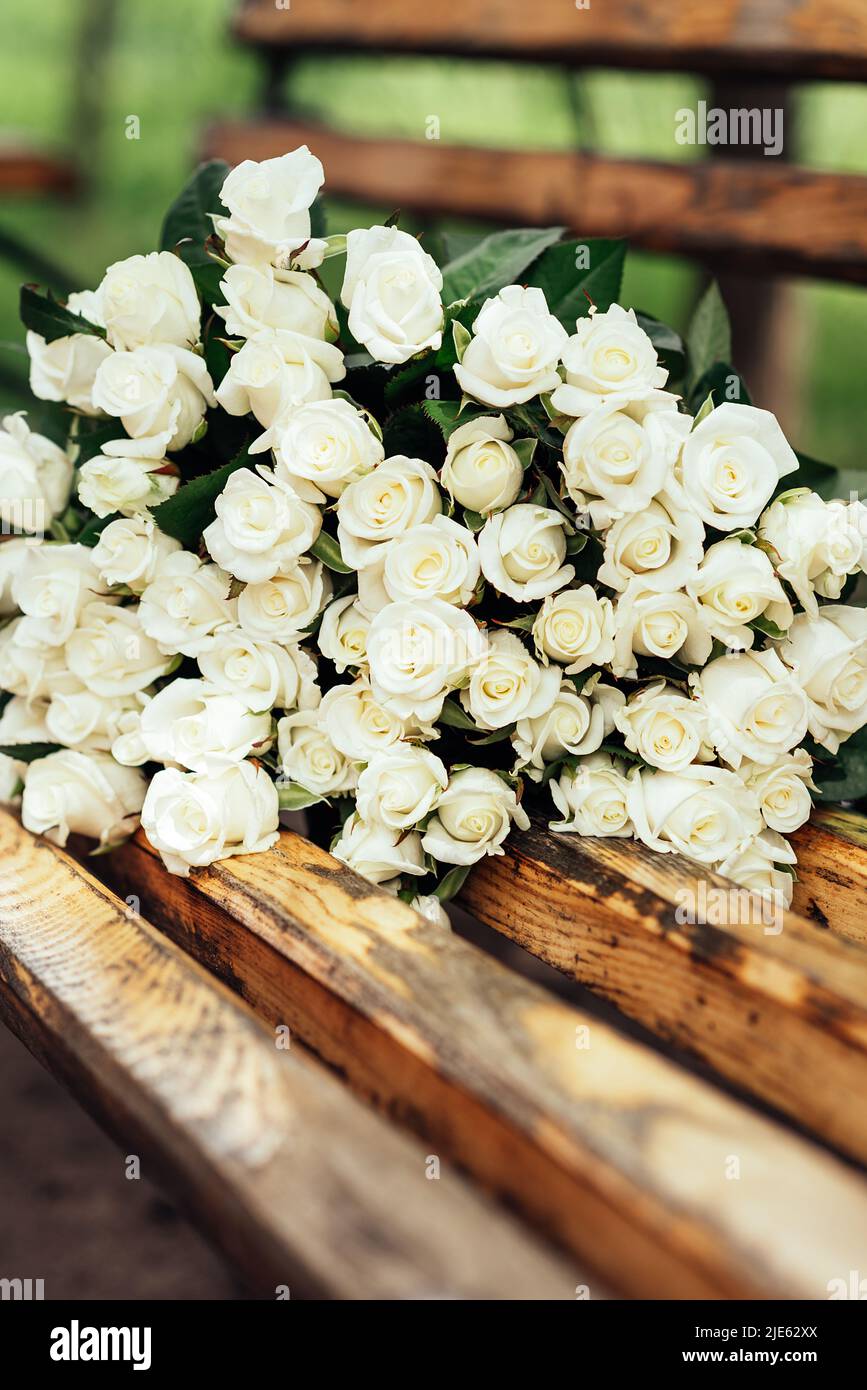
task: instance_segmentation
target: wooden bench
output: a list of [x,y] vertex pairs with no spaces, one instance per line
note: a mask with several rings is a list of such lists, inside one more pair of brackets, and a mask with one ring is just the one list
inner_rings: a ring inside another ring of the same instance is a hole
[[704,264],[778,274],[789,272],[867,283],[867,178],[794,167],[743,146],[713,148],[714,159],[675,163],[615,159],[574,151],[491,151],[424,140],[371,139],[314,125],[291,110],[290,61],[314,52],[441,54],[553,63],[569,67],[673,68],[707,74],[716,82],[709,105],[780,107],[782,82],[821,78],[867,80],[867,10],[860,0],[785,0],[771,7],[726,0],[711,5],[657,0],[577,7],[574,0],[537,0],[530,8],[505,0],[442,0],[434,9],[388,0],[365,6],[354,0],[294,0],[285,9],[268,0],[246,0],[234,19],[233,35],[259,52],[268,66],[263,115],[257,122],[220,121],[207,132],[206,152],[233,161],[271,157],[306,141],[326,166],[329,193],[430,215],[456,215],[515,224],[564,224],[586,236],[627,236],[635,246],[698,257]]
[[867,926],[865,822],[841,812],[823,813],[799,835],[798,904],[776,936],[752,926],[679,926],[674,902],[693,874],[689,864],[630,843],[551,835],[542,821],[469,876],[462,900],[482,921],[604,997],[642,1025],[638,1039],[462,938],[430,924],[296,834],[286,831],[274,851],[220,863],[185,880],[168,876],[142,836],[87,865],[22,830],[13,815],[0,811],[0,1013],[31,1049],[166,1185],[259,1293],[345,1298],[827,1297],[829,1282],[863,1266],[867,1244]]

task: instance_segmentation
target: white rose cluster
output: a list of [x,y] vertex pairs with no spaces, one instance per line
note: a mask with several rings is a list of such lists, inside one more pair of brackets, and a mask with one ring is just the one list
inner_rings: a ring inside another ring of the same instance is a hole
[[325,170],[305,147],[228,171],[206,224],[183,225],[214,172],[167,219],[169,247],[112,264],[97,287],[45,305],[27,336],[33,394],[72,412],[64,443],[12,413],[0,424],[0,686],[8,696],[0,718],[0,797],[19,801],[24,824],[61,842],[78,833],[109,846],[141,826],[171,872],[185,875],[228,855],[266,851],[278,838],[280,813],[308,809],[338,858],[436,921],[470,868],[529,825],[528,793],[553,797],[557,831],[638,839],[657,853],[678,853],[788,904],[794,855],[785,839],[808,819],[818,776],[806,744],[833,758],[867,722],[867,614],[847,601],[867,565],[867,509],[858,499],[827,501],[798,484],[798,461],[774,416],[727,391],[690,412],[660,359],[654,323],[615,302],[589,303],[563,243],[518,259],[524,233],[506,233],[501,275],[495,257],[501,234],[443,265],[427,241],[388,224],[325,236],[319,200]]

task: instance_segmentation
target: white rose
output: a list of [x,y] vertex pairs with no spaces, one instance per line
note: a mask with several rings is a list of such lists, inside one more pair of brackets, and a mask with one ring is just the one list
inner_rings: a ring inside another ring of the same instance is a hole
[[816,620],[800,613],[794,620],[780,649],[783,659],[807,697],[809,716],[809,730],[813,738],[835,755],[840,744],[867,723],[867,610],[840,605],[823,605]]
[[345,399],[337,398],[302,405],[292,412],[281,428],[275,453],[277,477],[285,477],[304,500],[323,502],[328,497],[338,498],[348,485],[366,475],[383,460],[384,453],[381,441],[369,426],[364,416]]
[[395,454],[365,476],[349,485],[342,493],[337,503],[338,537],[345,563],[356,570],[383,560],[381,548],[384,543],[404,534],[410,528],[429,521],[443,509],[434,469],[426,461]]
[[67,694],[60,692],[53,695],[45,716],[47,741],[91,751],[109,752],[122,732],[125,714],[141,708],[136,695],[106,697],[87,689]]
[[98,599],[88,603],[81,609],[75,631],[70,634],[65,646],[68,668],[87,688],[98,694],[109,698],[131,694],[144,689],[169,670],[173,659],[162,653],[156,642],[143,631],[138,607],[124,607]]
[[774,764],[742,763],[737,774],[757,794],[765,824],[773,831],[791,834],[807,821],[813,808],[808,788],[816,789],[812,779],[812,760],[806,750],[799,748],[790,754],[783,754]]
[[366,640],[372,692],[401,719],[414,718],[428,725],[439,717],[446,694],[465,682],[484,654],[486,639],[467,612],[436,598],[421,605],[411,602],[393,603],[381,610],[372,621]]
[[321,529],[321,513],[317,507],[301,501],[286,485],[268,479],[249,469],[241,468],[233,472],[215,503],[216,518],[204,531],[203,540],[216,564],[238,579],[253,583],[261,583],[292,566],[302,553],[310,549]]
[[141,717],[143,709],[150,697],[145,693],[138,696],[140,703],[139,707],[126,709],[122,712],[117,720],[117,733],[111,745],[111,756],[119,763],[125,766],[141,766],[148,761],[148,753],[141,736]]
[[239,417],[251,412],[267,431],[253,446],[256,453],[272,447],[278,437],[269,427],[282,425],[293,409],[305,403],[331,399],[331,382],[340,381],[345,375],[342,352],[335,346],[292,331],[281,330],[266,338],[249,339],[233,357],[216,393],[217,402],[229,414]]
[[545,714],[551,709],[560,686],[561,673],[558,667],[542,667],[537,663],[519,638],[508,630],[498,629],[491,634],[484,655],[473,670],[468,686],[461,694],[461,701],[479,728],[490,731],[502,728],[519,720],[529,720]]
[[47,438],[29,429],[23,412],[5,416],[0,427],[0,521],[4,531],[15,530],[32,534],[46,532],[52,520],[65,509],[69,495],[73,464],[67,454]]
[[180,479],[174,471],[166,471],[167,460],[130,457],[114,457],[103,453],[95,456],[82,465],[78,477],[78,497],[82,504],[101,518],[120,512],[123,516],[137,516],[146,510],[157,506],[177,491]]
[[626,747],[651,766],[670,772],[678,772],[696,761],[710,761],[713,757],[713,749],[708,740],[706,715],[698,703],[661,678],[631,695],[625,705],[614,713],[614,724],[623,735]]
[[[40,399],[66,403],[85,414],[93,415],[98,413],[92,399],[92,390],[96,372],[103,360],[111,354],[111,348],[103,338],[90,333],[73,334],[48,342],[35,332],[27,331],[26,345],[30,360],[29,382],[32,393]],[[69,294],[66,305],[69,311],[85,318],[91,323],[102,326],[92,291]]]
[[308,251],[308,266],[316,261],[309,253],[325,244],[311,240],[310,209],[324,181],[324,172],[320,161],[303,145],[290,153],[259,162],[244,160],[229,172],[221,190],[220,199],[230,216],[214,218],[215,229],[224,241],[227,255],[232,261],[260,266],[272,265],[287,269],[292,261],[298,262],[302,251]]
[[228,768],[216,777],[167,769],[157,772],[149,786],[142,810],[142,825],[149,841],[159,852],[169,872],[184,876],[189,874],[190,867],[204,866],[231,855],[257,853],[271,848],[279,838],[278,823],[279,812],[277,790],[267,773],[246,761]]
[[707,864],[719,864],[744,847],[763,827],[757,798],[735,773],[720,767],[694,765],[677,772],[634,770],[628,776],[627,808],[638,838],[650,848],[662,852],[678,852],[693,860]]
[[24,616],[16,631],[16,643],[25,646],[59,646],[65,643],[75,627],[82,609],[102,588],[91,550],[81,545],[48,543],[31,549],[13,579],[12,597]]
[[438,349],[442,341],[443,311],[440,293],[443,283],[442,274],[432,257],[424,251],[416,238],[394,227],[374,226],[368,229],[349,231],[347,238],[346,269],[340,298],[349,312],[349,331],[379,363],[400,364],[428,348]]
[[410,904],[411,908],[424,918],[426,922],[446,930],[451,930],[451,923],[447,913],[440,899],[435,894],[415,895]]
[[441,475],[441,486],[462,506],[484,515],[507,507],[517,499],[523,483],[523,466],[517,453],[510,445],[513,435],[503,415],[481,418],[461,426],[449,435],[446,456]]
[[389,707],[376,699],[367,680],[360,678],[351,684],[334,686],[323,697],[319,709],[320,721],[334,746],[347,757],[367,761],[402,740],[408,738],[436,736],[431,728],[423,728],[413,721],[398,718]]
[[760,518],[758,526],[759,541],[769,549],[779,576],[790,584],[798,600],[810,616],[816,617],[819,611],[815,594],[838,599],[846,577],[861,568],[864,543],[856,509],[838,501],[826,503],[816,494],[807,490],[795,489],[774,500]]
[[794,887],[793,873],[776,868],[777,863],[795,864],[796,856],[794,851],[781,836],[770,831],[765,831],[758,835],[744,848],[736,852],[719,866],[718,872],[749,891],[769,899],[780,908],[787,909],[791,906]]
[[574,565],[563,564],[566,553],[565,518],[557,511],[530,503],[515,504],[490,518],[480,532],[478,542],[482,573],[497,591],[523,603],[545,597],[569,583],[575,575]]
[[516,769],[528,766],[530,777],[537,781],[545,764],[567,756],[585,755],[595,752],[614,727],[613,718],[618,707],[624,703],[625,696],[613,687],[595,684],[591,694],[577,692],[572,682],[564,677],[550,707],[533,717],[520,719],[511,740],[517,755]]
[[466,606],[473,597],[480,575],[480,559],[474,536],[466,527],[443,515],[436,515],[431,522],[418,525],[404,535],[394,539],[386,546],[383,578],[384,588],[391,601],[411,600],[423,602],[430,598],[440,598],[447,602]]
[[213,384],[203,359],[185,348],[166,344],[158,346],[144,346],[114,353],[99,366],[93,385],[93,402],[109,416],[119,417],[128,435],[140,445],[131,451],[127,440],[112,441],[102,447],[104,453],[123,457],[129,453],[161,460],[167,450],[179,450],[189,444],[202,424],[206,408],[216,406]]
[[390,829],[383,824],[367,825],[357,813],[353,813],[344,824],[341,835],[332,847],[332,854],[372,884],[386,884],[404,873],[422,877],[427,871],[425,864],[419,835],[415,832],[406,833]]
[[305,555],[284,571],[261,583],[246,585],[237,599],[238,623],[252,639],[288,643],[296,641],[313,623],[331,596],[332,586],[329,573],[320,562]]
[[798,469],[797,459],[773,414],[744,404],[725,402],[714,409],[694,428],[685,441],[676,473],[685,500],[707,525],[723,532],[752,527],[782,477]]
[[137,770],[120,766],[109,755],[64,749],[33,762],[28,766],[21,808],[22,824],[33,833],[44,835],[58,845],[65,845],[70,834],[80,834],[97,839],[102,845],[116,842],[130,835],[137,827],[146,789],[146,779]]
[[311,274],[293,271],[275,272],[270,266],[258,267],[240,264],[229,267],[219,285],[228,303],[215,306],[213,310],[224,319],[227,335],[245,338],[266,337],[273,331],[287,330],[307,337],[323,339],[337,334],[338,326],[332,303]]
[[551,830],[595,836],[631,837],[633,830],[627,807],[628,784],[623,763],[606,753],[596,752],[581,759],[577,768],[564,770],[559,777],[550,781],[551,797],[564,820],[550,823]]
[[102,579],[109,585],[124,585],[138,595],[154,580],[164,561],[172,554],[181,549],[180,542],[160,531],[151,515],[145,514],[128,519],[117,519],[104,528],[93,551],[93,562]]
[[180,551],[168,557],[160,567],[160,573],[143,591],[140,604],[140,620],[144,632],[155,640],[162,651],[172,656],[179,654],[196,658],[209,637],[223,627],[236,625],[237,619],[237,600],[229,598],[231,577],[215,565],[204,564],[190,551]]
[[766,554],[756,546],[743,544],[737,539],[731,538],[720,541],[709,548],[695,576],[686,583],[687,591],[700,602],[711,633],[729,648],[747,649],[753,646],[755,633],[747,624],[764,617],[781,629],[786,629],[792,621],[792,608]]
[[320,696],[316,680],[316,667],[309,655],[300,648],[288,648],[276,642],[264,640],[254,641],[239,628],[223,630],[209,639],[198,656],[198,663],[204,678],[214,686],[232,695],[253,711],[268,712],[275,706],[285,710],[316,707]]
[[680,448],[691,427],[691,417],[678,413],[675,397],[662,396],[634,401],[614,400],[599,406],[570,427],[564,439],[562,470],[569,495],[581,511],[589,510],[593,527],[604,528],[614,520],[649,508],[654,497],[669,485]]
[[252,711],[244,700],[228,694],[203,679],[176,679],[159,691],[143,710],[139,734],[151,759],[163,763],[176,763],[189,770],[217,776],[232,764],[241,762],[255,749],[261,749],[270,742],[272,724],[270,710],[260,714]]
[[708,719],[708,735],[723,761],[737,770],[745,758],[764,765],[775,763],[779,757],[800,743],[807,731],[809,712],[807,699],[796,678],[786,667],[774,649],[721,656],[690,678],[690,683]]
[[34,702],[20,696],[14,696],[7,702],[0,715],[0,744],[12,745],[58,741],[49,732],[47,721],[49,706],[42,702]]
[[393,830],[409,830],[431,813],[448,783],[448,774],[442,761],[428,750],[409,744],[398,744],[374,755],[360,774],[356,794],[357,813],[367,824],[381,824]]
[[512,285],[502,289],[496,297],[486,300],[473,325],[473,336],[454,372],[461,389],[473,398],[499,409],[525,402],[558,386],[561,381],[556,368],[568,336],[557,319],[550,313],[543,290]]
[[653,657],[670,661],[676,658],[682,664],[702,666],[707,660],[712,649],[712,638],[702,609],[695,599],[683,592],[665,593],[647,589],[643,579],[634,579],[615,603],[615,651],[611,664],[612,674],[633,678],[637,673],[636,656]]
[[5,538],[0,545],[0,617],[10,616],[16,612],[17,606],[13,597],[13,586],[15,578],[19,571],[27,562],[27,556],[35,543],[28,538],[20,537]]
[[46,700],[59,691],[72,692],[80,689],[80,681],[68,671],[65,652],[62,646],[37,643],[25,645],[19,641],[19,634],[26,619],[16,617],[0,631],[0,688],[13,694],[25,697],[28,701]]
[[638,324],[633,309],[626,310],[614,303],[606,312],[598,312],[592,305],[588,316],[576,321],[576,334],[569,338],[561,357],[566,371],[566,384],[557,384],[551,402],[558,412],[574,416],[585,415],[612,396],[634,401],[647,398],[666,385],[668,372],[658,364],[657,353],[648,335]]
[[187,265],[172,252],[163,251],[133,256],[110,265],[95,293],[95,303],[100,323],[106,327],[108,342],[117,350],[129,350],[143,346],[172,344],[182,348],[194,347],[200,336],[200,306],[194,279]]
[[612,658],[614,651],[614,614],[611,602],[607,597],[598,598],[592,585],[586,584],[576,589],[566,589],[545,599],[533,624],[532,634],[537,654],[545,665],[552,659],[565,665],[567,675],[580,673],[589,667],[606,665]]
[[598,570],[598,582],[622,593],[632,579],[641,579],[643,588],[675,591],[684,587],[695,574],[704,552],[704,525],[695,514],[681,507],[667,493],[661,493],[642,510],[617,518],[605,533],[603,561]]
[[0,753],[0,804],[6,805],[19,804],[27,770],[27,763]]
[[283,777],[323,797],[346,793],[355,787],[357,780],[357,763],[339,751],[330,738],[319,709],[299,711],[282,717],[277,724],[278,746]]
[[355,595],[350,594],[332,602],[324,612],[317,636],[317,643],[322,654],[334,663],[337,673],[341,674],[349,668],[362,668],[367,666],[367,640],[371,619]]
[[485,768],[467,768],[453,774],[423,837],[422,846],[438,862],[465,866],[474,864],[487,855],[499,855],[504,853],[502,846],[513,822],[522,830],[529,829],[529,819],[518,801],[515,790],[495,772]]

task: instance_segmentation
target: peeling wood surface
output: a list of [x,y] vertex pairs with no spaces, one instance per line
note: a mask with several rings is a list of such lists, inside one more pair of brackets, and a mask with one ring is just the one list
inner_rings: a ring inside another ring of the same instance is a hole
[[[510,838],[504,855],[479,864],[466,883],[461,901],[472,913],[542,959],[607,998],[628,1015],[709,1064],[734,1083],[786,1113],[847,1154],[867,1161],[867,950],[847,933],[826,931],[790,911],[779,922],[737,921],[716,925],[679,921],[691,899],[700,905],[701,882],[695,865],[675,855],[659,855],[630,840],[589,838],[553,833],[538,816],[529,834]],[[713,874],[703,876],[705,890],[727,892],[733,885]]]
[[867,946],[867,818],[838,808],[816,811],[810,823],[791,838],[798,857],[798,880],[795,886],[794,909],[818,926]]
[[[140,893],[144,910],[183,946],[241,993],[269,1025],[286,1022],[324,1059],[395,1119],[423,1134],[430,1151],[450,1155],[627,1292],[648,1296],[826,1297],[826,1281],[863,1260],[867,1237],[867,1185],[839,1161],[654,1053],[512,973],[475,948],[430,924],[296,835],[285,833],[273,852],[224,861],[185,880],[167,877],[153,851],[139,838],[104,861],[122,895]],[[541,939],[575,893],[566,881],[551,904],[549,879],[535,871],[507,884],[511,911],[527,913]],[[850,1044],[835,1034],[831,1041],[848,1057]]]
[[209,1236],[244,1270],[254,1289],[268,1298],[283,1283],[296,1295],[360,1298],[575,1298],[575,1286],[588,1280],[568,1260],[554,1254],[445,1167],[438,1182],[425,1177],[427,1150],[369,1111],[318,1066],[280,1049],[245,1005],[65,853],[29,835],[7,811],[0,813],[0,1015],[51,1072],[61,1077],[106,1127],[159,1172]]

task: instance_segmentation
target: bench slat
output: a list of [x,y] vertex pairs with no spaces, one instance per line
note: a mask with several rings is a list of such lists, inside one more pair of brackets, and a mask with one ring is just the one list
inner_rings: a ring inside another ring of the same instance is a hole
[[[720,900],[704,899],[696,866],[678,856],[654,854],[632,840],[586,838],[552,833],[538,817],[529,834],[510,838],[505,856],[480,864],[468,879],[461,899],[468,910],[540,958],[609,999],[626,1014],[705,1061],[738,1086],[770,1103],[848,1154],[867,1161],[867,952],[859,943],[821,930],[793,912],[784,914],[780,934],[766,934],[776,923],[678,924],[677,912],[694,902],[704,916],[718,911]],[[734,885],[710,873],[704,879],[705,890],[725,892]]]
[[772,5],[748,3],[744,0],[717,0],[712,4],[674,4],[669,0],[640,0],[639,4],[593,3],[582,9],[572,0],[535,0],[531,9],[509,0],[440,0],[434,9],[405,4],[407,0],[377,0],[373,5],[359,5],[357,0],[292,0],[291,6],[279,7],[271,0],[248,0],[234,21],[234,34],[244,42],[293,48],[364,49],[495,56],[534,60],[549,58],[560,63],[690,69],[713,72],[736,70],[800,77],[835,77],[856,80],[867,76],[867,15],[861,0],[780,0]]
[[798,857],[798,874],[793,905],[796,910],[819,925],[867,946],[867,820],[862,816],[839,809],[816,811],[810,823],[797,832],[792,841]]
[[805,170],[766,159],[669,164],[604,158],[570,151],[489,150],[449,146],[440,142],[357,138],[305,121],[265,120],[256,124],[228,123],[212,126],[205,139],[205,153],[234,162],[272,157],[306,142],[327,168],[327,191],[391,209],[397,206],[429,216],[454,215],[517,224],[564,224],[586,237],[625,236],[646,249],[684,254],[745,269],[801,273],[867,283],[867,177]]
[[28,835],[8,813],[0,811],[0,1014],[52,1073],[58,1074],[126,1145],[140,1145],[146,1171],[152,1162],[211,1237],[242,1267],[256,1290],[273,1297],[278,1284],[289,1284],[292,1293],[345,1298],[572,1298],[580,1276],[447,1170],[437,1182],[425,1178],[425,1150],[369,1111],[319,1066],[278,1048],[252,1013],[218,982],[63,852]]
[[[836,1160],[651,1051],[564,1003],[367,883],[298,835],[284,833],[273,852],[224,861],[185,880],[167,877],[150,847],[140,837],[100,863],[119,881],[140,893],[147,910],[166,931],[242,993],[268,1022],[287,1020],[312,1048],[396,1119],[423,1132],[433,1152],[447,1152],[631,1293],[648,1296],[825,1296],[827,1280],[862,1256],[867,1232],[867,1186]],[[728,1163],[739,1164],[740,1180],[727,1179]]]

